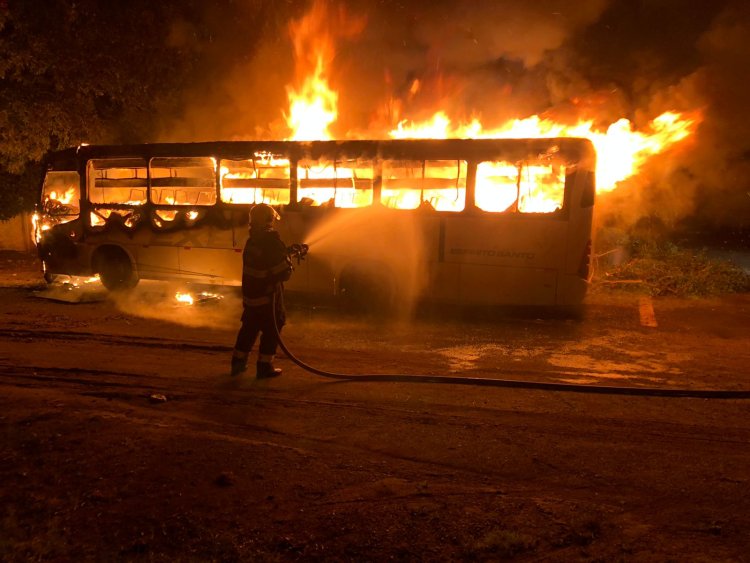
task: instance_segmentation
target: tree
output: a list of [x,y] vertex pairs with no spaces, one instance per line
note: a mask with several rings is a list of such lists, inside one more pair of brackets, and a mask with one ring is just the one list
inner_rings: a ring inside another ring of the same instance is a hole
[[113,2],[106,0],[2,0],[0,6],[0,126],[0,218],[6,218],[31,205],[40,173],[40,163],[47,150],[88,143],[140,142],[148,139],[157,126],[165,108],[176,107],[181,86],[195,64],[199,42],[171,42],[172,24],[180,18],[197,17],[198,11],[191,4],[176,0]]

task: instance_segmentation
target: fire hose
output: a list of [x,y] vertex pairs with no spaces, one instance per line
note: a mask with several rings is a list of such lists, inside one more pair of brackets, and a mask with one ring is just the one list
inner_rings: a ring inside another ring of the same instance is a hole
[[[725,399],[750,399],[750,390],[724,390],[650,387],[633,387],[544,382],[495,378],[484,378],[427,374],[400,374],[396,373],[386,374],[351,374],[332,372],[316,368],[297,358],[287,347],[281,336],[276,313],[276,291],[272,301],[272,309],[274,317],[274,327],[280,348],[291,361],[299,367],[308,372],[322,377],[341,381],[372,382],[423,383],[461,385],[561,392],[614,395],[679,398]],[[296,244],[289,247],[288,251],[291,258],[295,258],[298,264],[303,260],[308,251],[308,245]]]

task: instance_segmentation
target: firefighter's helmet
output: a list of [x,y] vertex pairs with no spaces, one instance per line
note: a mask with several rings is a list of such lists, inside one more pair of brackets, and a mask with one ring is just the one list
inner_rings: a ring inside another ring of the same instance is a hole
[[280,219],[279,215],[275,209],[269,205],[264,203],[260,203],[253,206],[250,211],[250,224],[256,226],[263,226],[272,224],[274,220]]

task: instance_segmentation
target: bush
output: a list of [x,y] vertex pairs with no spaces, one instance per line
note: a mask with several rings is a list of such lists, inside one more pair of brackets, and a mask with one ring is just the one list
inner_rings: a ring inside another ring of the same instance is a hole
[[630,245],[631,259],[622,265],[604,273],[603,277],[596,281],[609,286],[644,291],[654,296],[706,296],[727,293],[750,291],[750,277],[742,268],[728,261],[710,258],[705,251],[697,251],[681,248],[671,243],[658,243],[651,241],[635,240]]

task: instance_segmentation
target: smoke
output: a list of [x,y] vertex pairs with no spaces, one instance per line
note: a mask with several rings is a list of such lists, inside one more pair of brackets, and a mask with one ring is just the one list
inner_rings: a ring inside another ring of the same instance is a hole
[[747,133],[750,123],[750,111],[746,78],[750,72],[750,6],[743,2],[735,2],[723,11],[701,39],[698,45],[705,64],[686,81],[686,86],[696,90],[705,101],[705,120],[700,132],[700,140],[685,167],[689,175],[693,177],[696,194],[696,210],[705,221],[718,225],[732,225],[742,229],[750,229],[750,137]]
[[[602,128],[625,116],[639,129],[663,111],[700,112],[703,120],[693,138],[652,159],[638,177],[622,184],[615,192],[600,199],[599,220],[627,226],[652,216],[672,227],[688,221],[730,228],[750,228],[750,137],[746,134],[750,120],[745,79],[750,68],[750,8],[743,0],[703,0],[687,3],[681,0],[606,0],[517,2],[512,0],[425,0],[337,1],[249,2],[231,4],[237,11],[226,31],[209,17],[212,38],[180,25],[173,25],[173,41],[189,43],[196,33],[203,39],[197,51],[206,72],[196,75],[195,87],[187,92],[182,117],[165,128],[162,140],[287,138],[288,89],[299,77],[294,51],[295,30],[312,7],[323,11],[321,27],[340,30],[330,56],[330,84],[338,93],[339,118],[331,128],[336,137],[385,137],[400,119],[422,120],[443,109],[455,122],[478,116],[488,129],[509,119],[537,114],[568,123],[589,118]],[[303,53],[309,56],[312,43],[307,42]]]
[[117,309],[126,314],[143,318],[153,319],[191,327],[198,327],[221,330],[236,330],[239,325],[239,319],[242,309],[242,304],[239,291],[222,291],[222,287],[209,289],[215,298],[201,300],[198,298],[199,292],[192,288],[192,294],[196,296],[196,304],[179,303],[174,296],[179,291],[186,291],[186,287],[171,283],[142,281],[135,288],[127,292],[111,293],[110,297]]
[[700,18],[681,29],[691,31],[669,49],[662,49],[662,44],[674,39],[674,33],[666,33],[664,38],[653,39],[646,52],[653,56],[637,68],[628,82],[633,116],[637,124],[662,111],[673,109],[680,111],[698,110],[701,115],[701,123],[693,137],[664,153],[652,158],[639,176],[623,184],[610,195],[600,199],[599,214],[604,224],[634,225],[645,218],[654,219],[665,231],[676,228],[745,231],[750,227],[750,139],[746,134],[750,121],[750,110],[746,101],[745,77],[750,69],[750,8],[742,1],[704,5],[704,26],[699,26]]
[[[342,130],[362,129],[386,132],[401,118],[420,120],[442,109],[458,121],[479,115],[492,122],[536,113],[548,105],[544,75],[537,68],[547,53],[559,48],[572,33],[595,20],[605,5],[605,0],[589,0],[576,3],[575,10],[565,1],[523,3],[506,0],[478,0],[469,4],[445,0],[430,2],[384,2],[369,13],[368,24],[358,42],[340,57],[342,65],[347,68],[347,80],[341,83]],[[373,116],[373,107],[380,111]]]

